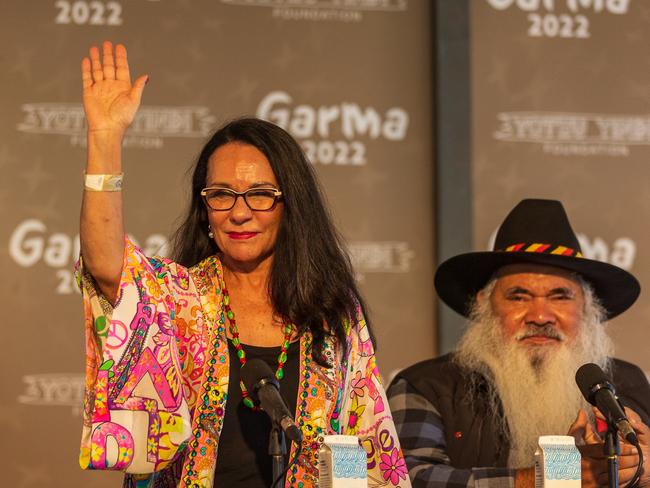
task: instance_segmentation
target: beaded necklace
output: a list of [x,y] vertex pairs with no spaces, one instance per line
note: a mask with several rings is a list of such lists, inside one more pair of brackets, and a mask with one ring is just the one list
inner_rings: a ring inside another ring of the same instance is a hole
[[[232,336],[232,342],[235,349],[240,363],[240,367],[246,364],[246,355],[239,338],[239,333],[233,311],[230,307],[230,299],[228,291],[224,283],[222,287],[222,292],[225,314],[229,321],[229,329]],[[281,380],[284,375],[283,367],[287,360],[287,354],[294,325],[285,323],[283,326],[284,337],[278,357],[278,365],[275,374],[276,379]],[[242,394],[242,401],[248,407],[256,411],[260,408],[254,403],[247,390],[243,382],[240,379],[240,387]]]

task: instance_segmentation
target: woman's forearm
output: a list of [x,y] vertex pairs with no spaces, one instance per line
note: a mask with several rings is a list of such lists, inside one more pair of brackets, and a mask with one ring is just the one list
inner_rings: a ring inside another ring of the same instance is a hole
[[[80,223],[80,232],[81,252],[85,267],[95,279],[103,294],[113,303],[116,299],[123,263],[124,245],[123,200],[121,191],[95,191],[84,189]],[[121,131],[97,130],[88,132],[88,157],[85,174],[98,174],[115,175],[122,173],[121,154],[121,147],[123,136]]]

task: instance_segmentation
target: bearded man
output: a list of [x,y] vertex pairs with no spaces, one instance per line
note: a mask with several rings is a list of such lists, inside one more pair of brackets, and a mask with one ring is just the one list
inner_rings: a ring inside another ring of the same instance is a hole
[[[593,411],[574,382],[576,370],[584,363],[596,363],[613,377],[613,383],[644,451],[642,486],[650,483],[650,385],[639,367],[612,357],[612,344],[605,330],[605,322],[629,308],[640,294],[639,282],[625,270],[609,264],[584,258],[561,202],[548,200],[523,200],[508,214],[497,234],[494,251],[463,254],[443,262],[436,272],[435,287],[444,303],[469,319],[469,326],[454,353],[419,363],[398,374],[388,389],[389,400],[413,487],[506,487],[525,488],[534,487],[534,457],[539,435],[574,435],[582,453],[582,486],[607,486],[607,466]],[[622,443],[619,459],[619,479],[622,484],[632,478],[639,461],[635,447]]]

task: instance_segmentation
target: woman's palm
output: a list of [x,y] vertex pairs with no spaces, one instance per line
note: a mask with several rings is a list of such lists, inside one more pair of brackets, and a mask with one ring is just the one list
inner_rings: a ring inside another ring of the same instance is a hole
[[148,77],[144,74],[131,85],[128,63],[124,46],[117,44],[114,57],[111,42],[103,42],[103,64],[99,58],[99,50],[95,47],[90,48],[90,58],[83,58],[82,63],[83,102],[89,130],[114,130],[123,131],[131,124],[139,107],[143,89]]

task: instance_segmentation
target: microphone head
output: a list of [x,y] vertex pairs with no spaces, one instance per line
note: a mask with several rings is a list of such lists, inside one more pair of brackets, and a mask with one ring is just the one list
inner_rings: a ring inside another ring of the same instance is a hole
[[588,363],[581,366],[577,371],[575,377],[576,382],[584,398],[593,405],[595,405],[594,396],[597,390],[604,387],[614,391],[609,378],[599,366],[593,363]]
[[268,383],[272,384],[279,389],[279,384],[273,372],[268,364],[263,360],[258,358],[247,360],[247,362],[241,367],[240,376],[247,390],[255,402],[259,401],[258,399],[257,392],[261,386]]

